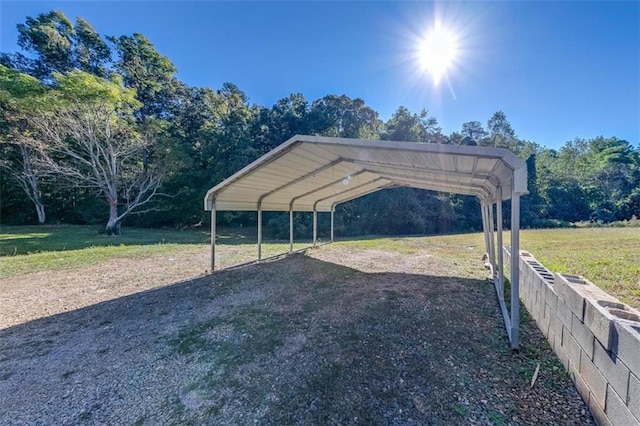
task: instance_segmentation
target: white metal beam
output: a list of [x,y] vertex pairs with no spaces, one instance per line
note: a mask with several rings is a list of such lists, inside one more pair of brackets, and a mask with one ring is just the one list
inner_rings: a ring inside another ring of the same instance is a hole
[[210,267],[211,265],[211,273],[213,273],[215,269],[215,263],[216,241],[216,212],[215,205],[213,205],[211,211],[211,262]]
[[498,278],[499,286],[500,290],[498,296],[500,299],[504,299],[504,265],[503,242],[503,218],[501,193],[499,199],[496,205],[497,225],[497,239],[498,271]]
[[314,209],[313,214],[313,246],[315,247],[317,243],[317,210]]
[[258,207],[257,216],[257,223],[258,221],[257,228],[257,240],[258,256],[258,260],[262,260],[262,211],[260,207]]
[[293,212],[293,210],[289,210],[289,223],[290,245],[290,253],[293,252],[293,247],[294,235],[293,237],[294,231]]
[[334,212],[335,212],[334,208],[331,209],[330,228],[330,241],[333,242],[334,242]]
[[519,257],[520,204],[520,194],[513,192],[511,198],[511,263],[510,268],[511,278],[510,282],[511,286],[511,345],[514,349],[519,347]]

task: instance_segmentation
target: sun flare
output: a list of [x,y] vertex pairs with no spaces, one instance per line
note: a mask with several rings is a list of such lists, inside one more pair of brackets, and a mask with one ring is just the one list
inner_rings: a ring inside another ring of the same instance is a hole
[[427,33],[421,41],[419,49],[419,59],[422,69],[430,74],[435,85],[439,84],[443,76],[446,76],[448,71],[456,62],[459,51],[457,37],[453,32],[442,27],[440,24],[436,23],[436,25]]

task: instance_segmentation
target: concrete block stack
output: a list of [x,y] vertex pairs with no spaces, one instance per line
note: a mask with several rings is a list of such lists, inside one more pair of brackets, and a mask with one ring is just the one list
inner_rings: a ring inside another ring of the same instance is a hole
[[578,391],[589,407],[596,421],[603,425],[640,425],[640,312],[621,302],[581,276],[564,274],[553,274],[543,266],[529,253],[522,251],[520,255],[520,295],[528,311],[535,320],[556,354],[569,373]]

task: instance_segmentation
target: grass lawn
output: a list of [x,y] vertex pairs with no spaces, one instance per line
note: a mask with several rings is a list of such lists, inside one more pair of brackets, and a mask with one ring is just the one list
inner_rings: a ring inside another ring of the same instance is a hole
[[[95,227],[81,226],[3,227],[0,232],[0,279],[29,272],[83,267],[98,264],[112,258],[141,258],[148,255],[190,250],[201,251],[210,239],[206,229],[185,231],[125,228],[121,237],[100,235]],[[530,252],[552,271],[583,275],[603,289],[636,308],[640,308],[640,228],[581,228],[577,229],[523,230],[521,234],[521,248]],[[427,246],[439,255],[446,256],[462,265],[468,255],[479,256],[484,252],[482,234],[460,234],[456,235],[421,237],[388,237],[355,239],[338,243],[355,248],[390,250],[409,255],[417,253]],[[254,230],[222,230],[218,238],[219,245],[234,245],[234,250],[225,252],[218,263],[223,267],[255,259],[256,254]],[[288,251],[287,242],[272,242],[263,244],[264,257]],[[297,242],[294,249],[307,247],[309,242]],[[509,241],[507,232],[504,243]]]
[[528,251],[550,270],[554,272],[576,274],[584,276],[599,287],[635,308],[640,309],[640,228],[580,228],[576,229],[528,230],[521,231],[521,249]]
[[[459,424],[593,424],[587,408],[533,320],[523,310],[521,320],[522,349],[516,354],[510,350],[493,286],[485,279],[480,234],[433,237],[365,239],[328,244],[301,254],[206,275],[209,246],[191,242],[186,234],[180,244],[166,239],[163,245],[150,238],[149,244],[98,247],[1,257],[2,261],[26,264],[40,256],[76,253],[88,265],[57,269],[31,263],[31,273],[17,273],[0,281],[0,424],[60,423],[60,418],[71,424]],[[256,256],[253,243],[220,244],[219,257],[221,266]],[[534,388],[530,383],[538,364],[541,370]],[[286,243],[268,247],[286,249]],[[102,249],[103,259],[95,261]]]

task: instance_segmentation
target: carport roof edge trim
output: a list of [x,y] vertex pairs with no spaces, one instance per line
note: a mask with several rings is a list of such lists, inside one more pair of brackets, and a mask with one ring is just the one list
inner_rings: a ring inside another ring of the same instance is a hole
[[[295,150],[298,146],[306,144],[315,145],[323,145],[323,148],[330,150],[332,146],[339,147],[354,148],[362,150],[382,150],[388,153],[398,152],[403,153],[428,153],[450,155],[454,158],[461,157],[469,157],[499,160],[512,172],[510,178],[512,192],[520,195],[527,194],[527,166],[525,162],[517,157],[510,151],[504,148],[473,146],[467,146],[427,143],[371,140],[301,135],[296,135],[256,160],[209,190],[204,198],[204,210],[212,210],[217,195],[234,184],[248,177],[254,172]],[[496,201],[498,195],[494,193],[490,200],[486,197],[485,201]],[[473,177],[473,173],[461,173],[466,179]],[[260,200],[256,199],[255,204],[254,211],[259,209]],[[501,199],[509,199],[511,194],[501,194]],[[300,177],[296,175],[291,177],[291,182]],[[351,161],[355,164],[357,160],[344,159],[345,162]],[[460,187],[465,187],[464,182],[460,182]],[[280,183],[271,188],[276,190]],[[324,164],[330,164],[329,160]],[[338,154],[332,153],[339,158]],[[428,179],[424,179],[427,184]],[[503,179],[500,183],[505,183]]]

